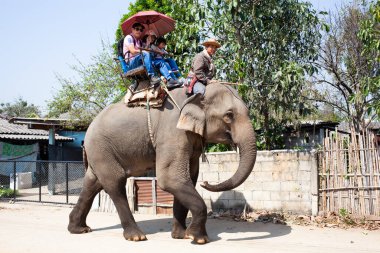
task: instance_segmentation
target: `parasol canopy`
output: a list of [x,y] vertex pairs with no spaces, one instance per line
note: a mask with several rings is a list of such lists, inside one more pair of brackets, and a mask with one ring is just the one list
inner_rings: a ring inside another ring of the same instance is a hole
[[137,22],[142,24],[145,28],[145,31],[152,30],[156,33],[158,37],[162,36],[174,30],[175,28],[175,20],[164,14],[154,11],[140,11],[123,22],[121,26],[124,35],[129,35],[132,31],[132,25]]

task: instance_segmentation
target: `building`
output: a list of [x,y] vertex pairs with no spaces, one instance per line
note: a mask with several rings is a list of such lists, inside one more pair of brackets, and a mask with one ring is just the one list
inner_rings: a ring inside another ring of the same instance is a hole
[[[41,129],[31,129],[26,125],[20,125],[12,123],[0,116],[0,160],[11,160],[26,161],[45,160],[49,160],[49,154],[48,149],[49,141],[49,131]],[[50,136],[50,138],[54,137],[54,139],[58,144],[70,142],[74,142],[74,138],[55,134],[54,136]]]
[[[32,161],[43,160],[51,160],[52,156],[51,151],[55,149],[49,145],[49,140],[54,139],[58,145],[62,145],[62,143],[72,142],[74,138],[62,136],[57,134],[49,135],[49,131],[41,129],[31,129],[26,125],[18,125],[10,122],[3,117],[0,117],[0,185],[9,185],[11,174],[15,173],[23,173],[25,172],[32,173],[33,177],[31,178],[34,182],[36,181],[37,163]],[[46,169],[40,170],[45,172],[48,170]]]
[[[17,117],[11,119],[10,122],[15,124],[19,124],[28,126],[28,129],[38,131],[42,130],[49,135],[49,142],[48,149],[49,157],[45,160],[66,161],[82,161],[82,148],[85,135],[86,132],[84,130],[87,128],[83,128],[76,130],[68,130],[67,124],[68,120],[66,119],[53,119],[31,118],[21,118]],[[66,138],[71,140],[69,141],[59,141]],[[55,136],[57,138],[52,138]],[[60,137],[57,139],[58,135]]]
[[290,125],[286,127],[286,131],[283,134],[285,146],[286,149],[310,150],[319,146],[322,145],[326,130],[334,130],[339,124],[339,122],[324,121],[316,120],[314,121],[303,121],[298,125]]

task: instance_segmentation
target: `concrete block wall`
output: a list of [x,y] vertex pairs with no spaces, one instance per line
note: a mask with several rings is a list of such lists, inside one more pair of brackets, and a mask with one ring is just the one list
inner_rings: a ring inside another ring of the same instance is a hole
[[274,150],[276,151],[258,151],[255,165],[253,170],[250,175],[244,183],[233,190],[224,192],[210,192],[199,186],[204,181],[214,184],[221,182],[231,177],[238,168],[239,160],[239,155],[235,152],[210,153],[206,154],[208,162],[200,162],[200,172],[198,180],[197,189],[210,209],[216,210],[221,209],[242,208],[247,205],[254,210],[262,210],[281,211],[304,214],[317,214],[318,210],[317,165],[316,156],[313,151]]

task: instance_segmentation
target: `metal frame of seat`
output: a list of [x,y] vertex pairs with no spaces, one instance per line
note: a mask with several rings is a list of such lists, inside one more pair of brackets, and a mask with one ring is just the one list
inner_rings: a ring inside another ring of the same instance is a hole
[[[150,81],[148,73],[146,67],[144,63],[144,60],[142,60],[142,65],[136,68],[130,70],[126,72],[123,72],[121,68],[120,71],[121,78],[122,78],[125,85],[127,86],[127,84],[125,81],[125,79],[131,79],[135,81],[136,83],[136,87],[138,87],[140,81],[147,80],[149,81],[150,85],[150,87],[154,85],[150,82]],[[136,91],[129,88],[129,85],[128,88],[132,93],[133,94],[138,92],[138,90]],[[140,48],[140,54],[142,59],[143,59],[143,55],[142,53],[143,49]],[[116,58],[114,58],[114,60],[120,63],[120,60]]]

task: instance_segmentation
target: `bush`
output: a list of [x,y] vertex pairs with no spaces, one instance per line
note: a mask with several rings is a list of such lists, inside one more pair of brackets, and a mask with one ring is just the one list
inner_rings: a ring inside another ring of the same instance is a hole
[[[14,190],[10,189],[11,188],[6,188],[2,186],[0,186],[0,198],[10,198],[14,196]],[[18,194],[16,189],[16,195]]]
[[230,146],[229,145],[221,144],[208,144],[206,150],[208,152],[221,152],[230,151],[232,150]]

